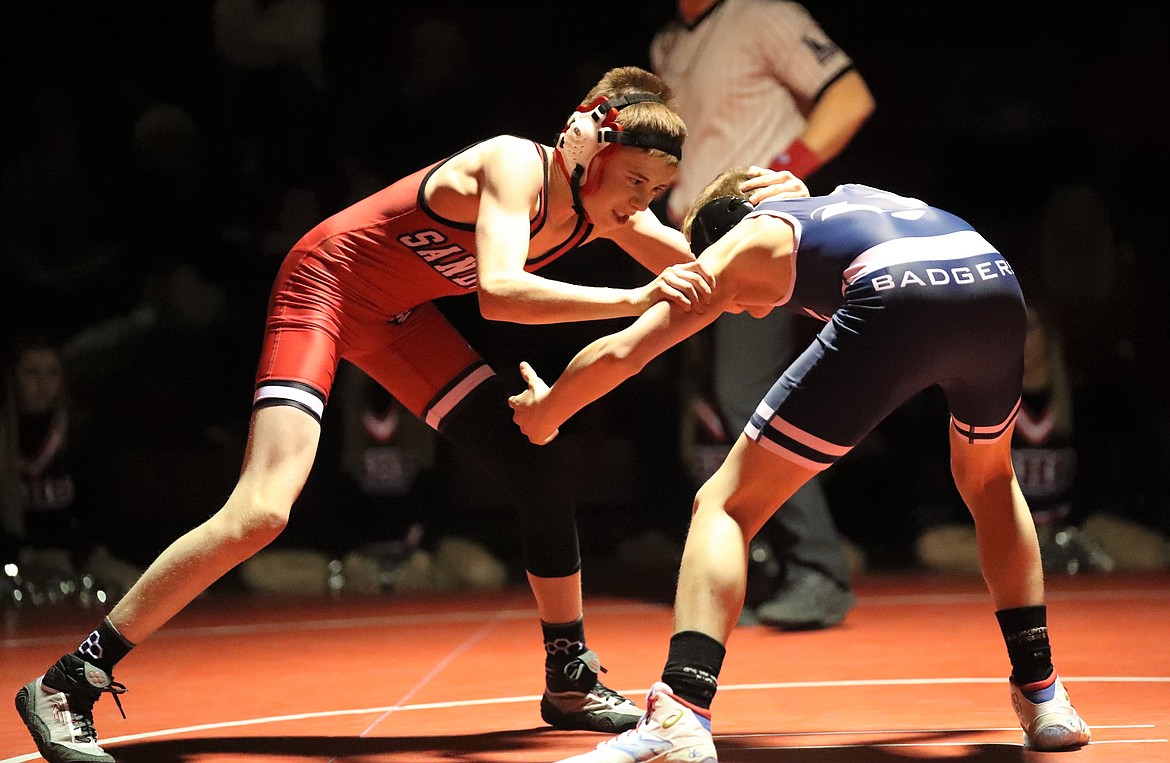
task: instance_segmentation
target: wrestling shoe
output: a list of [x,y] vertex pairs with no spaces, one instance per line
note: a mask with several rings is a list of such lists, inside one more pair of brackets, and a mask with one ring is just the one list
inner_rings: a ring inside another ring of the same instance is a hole
[[1010,680],[1012,706],[1024,732],[1024,748],[1042,751],[1059,750],[1082,746],[1090,742],[1091,734],[1089,727],[1080,717],[1072,705],[1068,694],[1059,678],[1054,675],[1052,682],[1045,687],[1043,682],[1021,686]]
[[587,650],[566,664],[563,670],[564,677],[568,679],[570,688],[564,691],[554,691],[547,686],[541,700],[541,718],[556,729],[596,731],[606,733],[617,733],[634,727],[642,716],[642,712],[633,702],[602,684],[597,676],[605,671],[594,652]]
[[123,685],[113,681],[110,675],[73,654],[64,656],[43,675],[21,688],[15,697],[15,706],[33,738],[40,753],[48,763],[114,763],[114,759],[98,745],[92,712],[93,705],[103,692],[113,694],[120,713],[122,709],[118,695],[127,691]]
[[600,744],[592,751],[560,761],[560,763],[718,763],[710,727],[709,712],[695,707],[673,695],[666,684],[659,682],[653,685],[647,697],[647,711],[636,727]]

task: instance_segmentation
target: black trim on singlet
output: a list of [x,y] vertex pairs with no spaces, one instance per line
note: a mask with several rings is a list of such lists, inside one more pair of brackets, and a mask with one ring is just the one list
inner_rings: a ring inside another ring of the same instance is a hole
[[530,221],[530,238],[538,234],[547,220],[547,212],[550,177],[550,166],[549,157],[543,146],[536,141],[532,141],[534,147],[541,159],[543,177],[541,194],[538,200],[538,209],[535,218]]
[[[527,264],[540,264],[560,256],[566,252],[578,246],[592,233],[593,225],[589,222],[579,201],[578,186],[570,181],[574,198],[574,209],[577,214],[577,221],[574,229],[565,240],[535,257],[531,257],[526,260]],[[551,164],[543,146],[533,141],[542,158],[544,174],[544,188],[540,202],[542,219],[540,224],[542,227],[547,217],[548,191],[550,180],[549,176]]]
[[[450,227],[469,232],[474,232],[476,227],[474,222],[468,223],[451,220],[439,214],[425,202],[425,190],[431,176],[453,158],[483,142],[479,141],[463,148],[436,163],[426,174],[419,186],[416,196],[416,202],[419,208],[434,220]],[[536,234],[543,226],[546,216],[545,208],[548,191],[548,159],[541,145],[531,140],[541,157],[543,166],[543,181],[541,194],[536,215],[530,219],[530,238]]]
[[819,102],[826,91],[830,87],[846,74],[856,69],[855,65],[851,63],[844,67],[823,85],[813,96],[812,101],[814,105]]
[[[287,406],[303,411],[320,423],[323,418],[313,408],[297,400],[285,397],[268,397],[257,401],[253,401],[252,411],[275,406]],[[280,379],[268,379],[258,383],[254,387],[254,391],[266,387],[290,387],[310,394],[320,400],[323,408],[328,404],[327,396],[320,390],[306,383],[294,380]]]
[[322,419],[315,410],[301,402],[286,398],[271,397],[263,399],[254,403],[252,408],[254,411],[269,407],[280,406],[284,406],[294,408],[302,411],[310,416],[320,424]]
[[841,457],[827,454],[811,446],[805,444],[782,432],[770,423],[760,427],[761,434],[760,438],[765,439],[777,446],[798,456],[826,467],[833,465]]
[[416,202],[419,208],[435,221],[453,228],[469,232],[474,232],[476,223],[465,223],[448,219],[437,213],[425,201],[425,190],[431,176],[453,158],[475,146],[479,145],[480,141],[450,155],[437,163],[427,172],[419,186],[416,196]]
[[969,425],[960,426],[961,423],[952,418],[952,425],[956,432],[970,443],[985,440],[995,440],[1003,436],[1018,416],[1020,405],[1018,401],[1011,414],[1005,422],[995,430],[980,432],[974,431],[978,426],[973,427]]
[[[551,166],[548,154],[542,145],[535,141],[531,141],[541,159],[543,179],[536,215],[530,219],[530,240],[543,228],[548,218],[548,204]],[[440,168],[457,155],[479,144],[475,143],[451,155],[439,162],[427,172],[419,186],[417,193],[417,203],[420,209],[437,222],[451,227],[473,233],[476,227],[475,223],[466,223],[450,220],[435,212],[425,201],[425,189],[430,177]],[[578,221],[573,231],[566,240],[534,258],[527,259],[527,263],[541,263],[579,245],[592,232],[593,226],[589,224],[582,213],[578,211]],[[579,236],[583,226],[585,230],[584,235]]]
[[534,258],[529,259],[527,263],[538,265],[556,258],[581,245],[592,233],[594,226],[583,216],[579,214],[574,230],[566,240],[559,245]]

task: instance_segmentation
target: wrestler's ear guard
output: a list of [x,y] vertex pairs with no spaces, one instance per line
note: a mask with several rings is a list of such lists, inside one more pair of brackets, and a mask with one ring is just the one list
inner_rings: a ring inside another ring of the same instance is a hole
[[621,110],[632,104],[649,101],[663,103],[663,98],[652,93],[633,93],[610,99],[600,96],[590,103],[580,107],[571,114],[556,141],[555,146],[563,159],[567,170],[581,184],[587,182],[590,165],[594,158],[611,143],[657,149],[681,159],[682,151],[681,141],[670,139],[664,136],[624,130],[618,119]]
[[556,148],[561,154],[570,173],[576,174],[580,182],[584,182],[590,162],[604,148],[599,132],[603,129],[608,129],[617,124],[617,110],[609,108],[609,101],[602,96],[588,105],[580,108],[571,114],[557,139]]
[[721,196],[706,202],[696,213],[691,221],[690,232],[690,249],[696,257],[721,238],[755,208],[744,199],[730,196]]

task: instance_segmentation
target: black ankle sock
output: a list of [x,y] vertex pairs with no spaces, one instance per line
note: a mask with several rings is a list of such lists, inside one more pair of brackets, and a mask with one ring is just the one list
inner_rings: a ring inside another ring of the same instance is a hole
[[566,691],[575,687],[571,678],[565,675],[564,668],[573,659],[586,651],[584,639],[583,617],[571,622],[554,624],[541,621],[546,655],[545,663],[546,681],[548,687],[554,691]]
[[1044,680],[1051,675],[1053,668],[1046,618],[1046,605],[1036,605],[997,611],[996,615],[1004,638],[1012,668],[1012,678],[1019,684],[1027,684]]
[[108,673],[112,673],[113,668],[135,645],[125,639],[108,618],[104,618],[101,622],[85,641],[80,644],[74,654],[84,660]]
[[662,681],[667,684],[678,697],[696,706],[709,709],[717,689],[718,677],[726,651],[725,647],[715,639],[699,631],[684,631],[675,634],[671,637],[667,662],[662,674]]

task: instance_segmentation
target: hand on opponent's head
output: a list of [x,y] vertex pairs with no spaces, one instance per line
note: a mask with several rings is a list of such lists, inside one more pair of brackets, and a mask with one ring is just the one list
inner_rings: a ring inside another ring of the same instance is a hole
[[757,166],[750,166],[747,171],[750,177],[741,184],[740,189],[748,195],[748,200],[752,205],[756,205],[768,198],[801,198],[810,196],[809,190],[802,180],[787,170],[774,170]]

